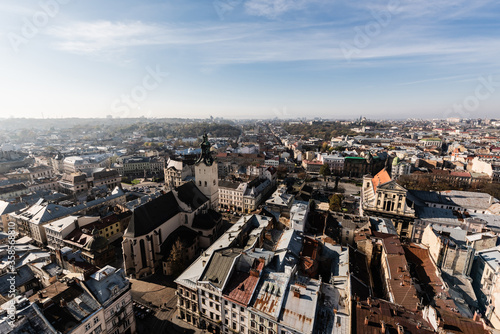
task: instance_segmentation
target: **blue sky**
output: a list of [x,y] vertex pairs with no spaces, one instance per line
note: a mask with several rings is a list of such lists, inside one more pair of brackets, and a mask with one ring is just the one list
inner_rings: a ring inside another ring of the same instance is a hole
[[343,1],[337,0],[226,0],[205,1],[167,0],[161,1],[26,0],[0,4],[0,55],[1,81],[0,117],[136,117],[168,117],[285,118],[303,117],[354,118],[362,115],[372,118],[393,118],[500,117],[500,4],[496,1],[434,0]]

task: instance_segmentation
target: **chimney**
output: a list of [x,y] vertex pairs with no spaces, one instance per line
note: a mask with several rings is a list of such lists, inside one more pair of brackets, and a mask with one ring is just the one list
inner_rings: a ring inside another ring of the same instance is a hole
[[67,304],[64,299],[61,299],[60,302],[60,306],[62,307],[66,307],[67,305]]
[[384,321],[380,321],[381,327],[381,333],[384,334],[386,333],[386,326]]
[[368,297],[367,299],[367,303],[370,307],[372,305],[372,301],[370,297]]
[[404,334],[404,327],[400,325],[397,325],[397,328],[398,334]]
[[481,317],[480,313],[476,310],[473,317],[473,321],[479,322],[481,318]]
[[293,293],[294,297],[300,298],[300,290],[297,288],[293,288]]
[[367,316],[365,316],[364,321],[364,325],[367,326],[369,322],[369,317]]

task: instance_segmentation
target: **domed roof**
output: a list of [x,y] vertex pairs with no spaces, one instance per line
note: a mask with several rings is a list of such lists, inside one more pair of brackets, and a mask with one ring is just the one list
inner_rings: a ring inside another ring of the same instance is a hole
[[398,165],[400,161],[399,157],[396,156],[393,160],[392,163],[393,167],[394,166]]
[[98,231],[95,228],[92,232],[93,236],[84,246],[85,248],[91,250],[89,251],[94,251],[99,250],[104,248],[108,245],[108,241],[105,237],[98,235]]

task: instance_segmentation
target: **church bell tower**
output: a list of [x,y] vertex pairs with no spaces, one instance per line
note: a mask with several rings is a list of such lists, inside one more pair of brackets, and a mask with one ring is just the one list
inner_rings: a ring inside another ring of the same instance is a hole
[[211,149],[211,145],[208,139],[206,132],[203,136],[203,140],[201,144],[201,154],[195,164],[195,179],[196,185],[200,190],[210,201],[210,207],[215,210],[218,210],[219,201],[218,190],[218,168],[217,163],[212,156],[210,149]]

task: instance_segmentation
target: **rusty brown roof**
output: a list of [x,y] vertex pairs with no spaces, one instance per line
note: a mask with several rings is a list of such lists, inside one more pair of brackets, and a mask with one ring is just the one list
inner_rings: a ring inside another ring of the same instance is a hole
[[382,259],[382,261],[386,261],[390,277],[388,277],[385,283],[388,287],[394,298],[394,302],[405,307],[410,310],[416,310],[418,301],[417,292],[413,284],[408,265],[404,254],[404,250],[398,237],[393,235],[382,239],[386,259]]
[[353,324],[352,333],[367,334],[381,334],[382,321],[386,329],[386,333],[397,333],[397,325],[402,326],[405,334],[429,334],[434,332],[428,323],[424,320],[419,312],[413,312],[395,304],[379,299],[369,299],[365,301],[353,302],[353,306],[354,310],[353,314],[354,318],[352,324]]

